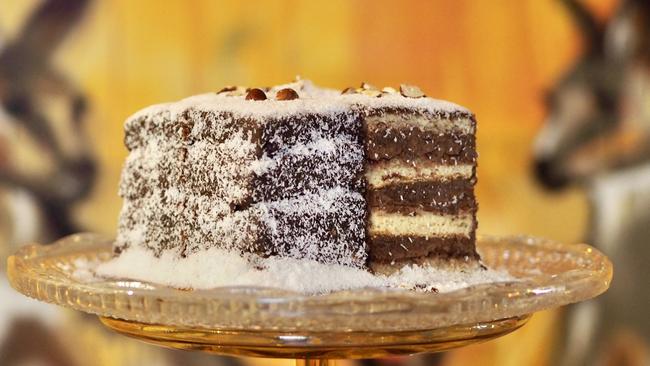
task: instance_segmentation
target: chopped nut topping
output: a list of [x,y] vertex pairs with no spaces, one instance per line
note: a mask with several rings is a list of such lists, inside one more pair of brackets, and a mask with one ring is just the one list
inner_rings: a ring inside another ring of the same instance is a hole
[[243,87],[239,86],[228,86],[224,88],[217,92],[217,94],[224,94],[228,96],[240,96],[245,95],[245,93],[247,89]]
[[267,99],[267,97],[264,91],[258,88],[253,88],[248,90],[245,99],[248,100],[262,101]]
[[222,93],[235,91],[238,87],[236,86],[226,86],[217,92],[217,94],[222,94]]
[[400,91],[401,95],[406,96],[404,97],[417,98],[424,97],[425,95],[419,87],[405,84],[401,84],[400,87]]
[[279,90],[276,95],[276,99],[284,101],[285,100],[292,100],[300,98],[296,91],[290,88],[285,88],[280,90]]
[[364,82],[362,82],[360,88],[364,90],[379,90],[376,87],[371,84]]
[[355,94],[357,93],[355,89],[351,87],[348,87],[343,90],[342,90],[341,94]]
[[381,91],[387,94],[397,94],[398,92],[395,88],[391,87],[384,87]]
[[245,94],[248,89],[241,86],[226,86],[216,93],[219,94],[225,94],[228,96],[240,96],[245,95]]

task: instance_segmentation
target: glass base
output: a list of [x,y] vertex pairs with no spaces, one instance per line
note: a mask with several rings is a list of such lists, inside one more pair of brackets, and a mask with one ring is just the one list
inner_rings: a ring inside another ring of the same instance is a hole
[[148,324],[103,317],[100,318],[104,325],[122,334],[150,343],[176,349],[207,352],[216,354],[240,356],[272,358],[317,359],[341,359],[374,358],[421,353],[439,352],[488,340],[502,336],[521,327],[531,318],[530,314],[499,320],[425,330],[394,332],[281,332],[217,329],[172,326]]

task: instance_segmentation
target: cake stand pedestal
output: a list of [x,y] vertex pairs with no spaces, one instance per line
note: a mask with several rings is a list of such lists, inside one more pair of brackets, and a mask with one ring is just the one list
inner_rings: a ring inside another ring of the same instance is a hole
[[426,330],[387,332],[318,332],[302,331],[284,332],[250,331],[157,325],[128,321],[105,317],[100,317],[103,324],[120,333],[153,344],[170,348],[205,352],[223,355],[255,357],[296,359],[296,365],[335,365],[336,359],[379,358],[391,356],[439,352],[497,338],[513,331],[524,325],[531,316],[525,315],[498,320]]
[[485,265],[491,269],[507,271],[514,279],[506,282],[488,282],[447,292],[427,293],[399,289],[363,288],[314,296],[272,288],[248,287],[221,287],[208,290],[187,291],[128,279],[102,278],[93,275],[93,267],[112,258],[112,240],[92,234],[75,234],[50,245],[30,245],[22,248],[8,259],[7,273],[10,284],[18,291],[33,298],[100,316],[105,325],[123,334],[151,343],[174,348],[240,356],[292,358],[305,365],[332,364],[330,360],[346,358],[372,358],[428,352],[437,352],[499,337],[522,326],[535,312],[585,300],[599,295],[608,288],[612,275],[611,261],[597,250],[585,244],[570,245],[529,237],[477,237],[477,248]]

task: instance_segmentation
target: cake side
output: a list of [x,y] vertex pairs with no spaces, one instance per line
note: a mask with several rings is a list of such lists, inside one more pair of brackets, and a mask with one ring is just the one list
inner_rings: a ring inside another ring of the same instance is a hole
[[391,272],[406,264],[441,263],[452,260],[458,263],[478,264],[479,257],[475,248],[476,215],[477,205],[474,192],[476,166],[475,117],[470,111],[454,104],[427,98],[410,98],[392,93],[379,97],[357,93],[344,96],[352,101],[365,113],[366,147],[367,158],[365,175],[368,185],[366,197],[369,210],[368,234],[369,266],[376,272]]
[[195,119],[192,111],[172,115],[167,109],[129,119],[125,126],[125,143],[129,151],[123,170],[119,192],[125,201],[120,216],[116,248],[119,252],[130,246],[144,246],[157,256],[167,250],[176,251],[180,257],[201,249],[205,241],[198,238],[207,232],[211,234],[208,239],[218,235],[224,248],[240,249],[250,251],[256,250],[258,223],[251,212],[232,209],[248,201],[251,194],[252,171],[258,154],[259,127],[252,121],[236,121],[230,116],[225,115],[217,116],[204,114],[202,119]]
[[[180,257],[212,247],[270,256],[274,255],[317,260],[321,262],[363,267],[368,262],[364,223],[366,219],[363,172],[364,153],[361,118],[359,112],[342,108],[335,102],[322,104],[311,101],[246,101],[246,103],[269,103],[277,109],[277,103],[287,104],[286,111],[243,117],[205,101],[220,102],[222,97],[200,96],[192,104],[186,100],[179,102],[186,110],[173,103],[150,108],[136,114],[127,121],[125,143],[130,152],[123,170],[120,194],[124,199],[116,244],[117,253],[131,246],[143,246],[159,257],[163,251],[175,251]],[[229,104],[243,103],[243,97]]]

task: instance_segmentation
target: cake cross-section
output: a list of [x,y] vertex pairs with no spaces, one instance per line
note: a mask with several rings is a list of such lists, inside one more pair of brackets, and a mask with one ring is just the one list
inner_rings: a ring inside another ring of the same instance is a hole
[[409,263],[479,263],[475,248],[476,204],[473,188],[476,180],[475,119],[471,112],[454,104],[425,97],[416,87],[402,86],[401,90],[387,89],[380,91],[367,85],[341,93],[315,87],[306,80],[266,89],[225,88],[221,91],[192,97],[177,102],[153,106],[138,112],[127,120],[125,142],[129,152],[121,177],[120,194],[124,200],[115,247],[116,255],[135,247],[144,248],[157,257],[168,251],[180,258],[215,247],[265,257],[289,257],[368,269],[375,272],[388,273]]

